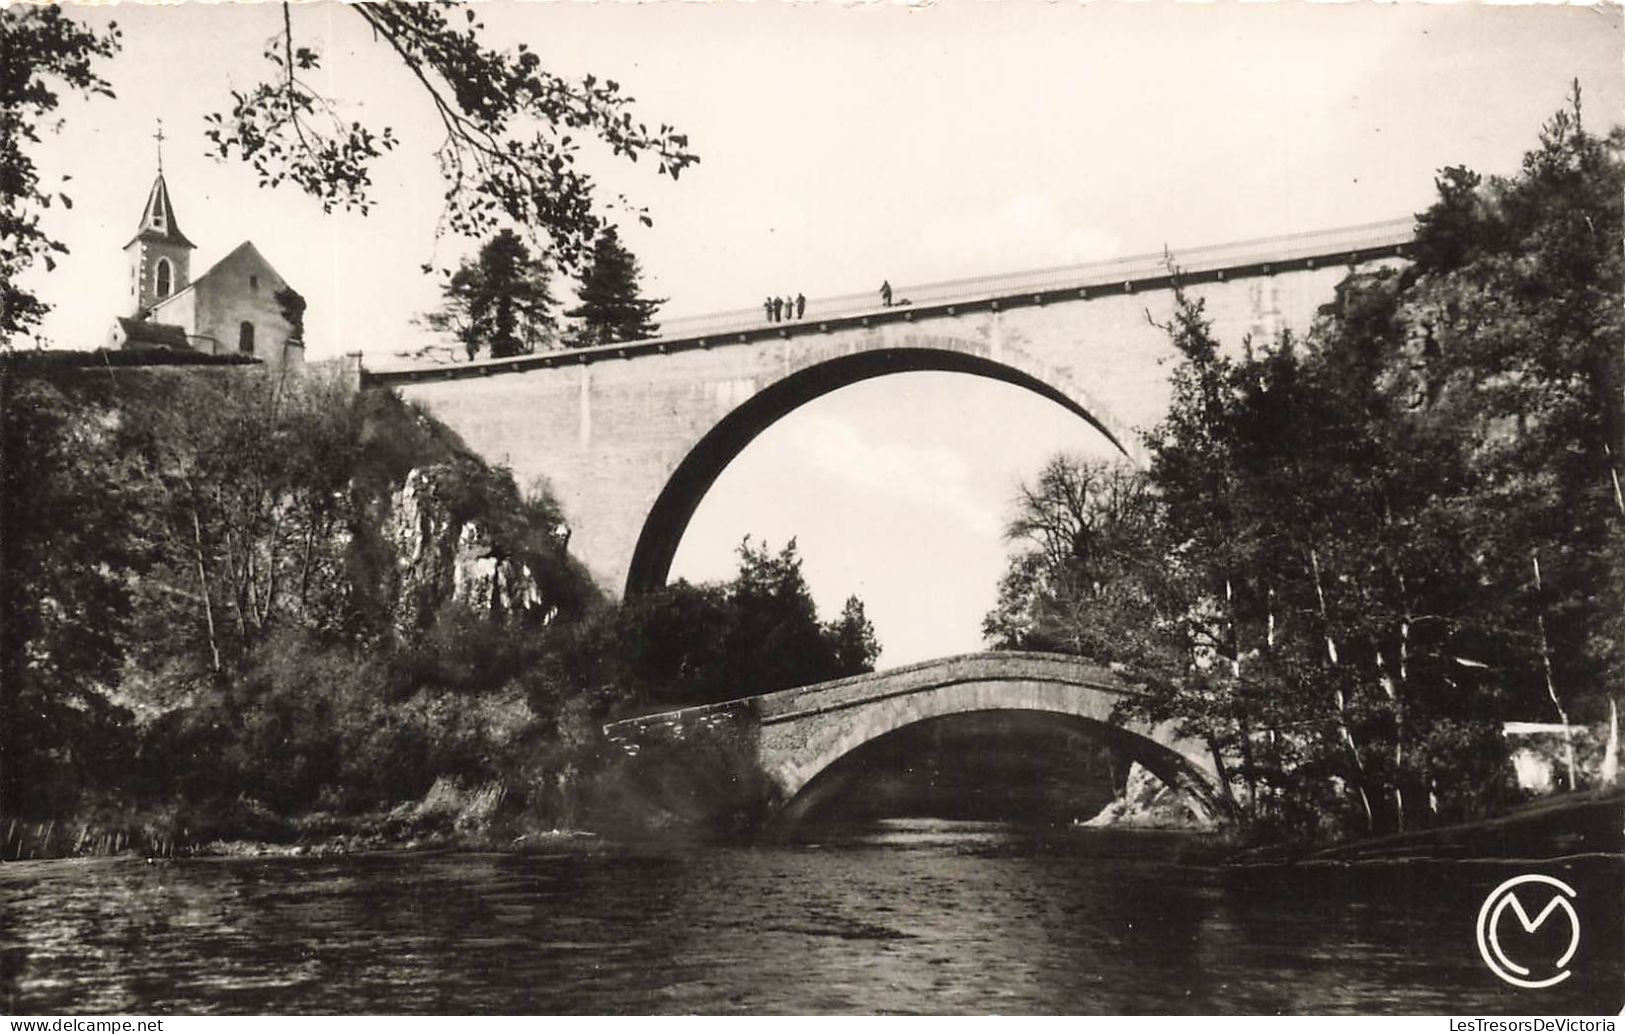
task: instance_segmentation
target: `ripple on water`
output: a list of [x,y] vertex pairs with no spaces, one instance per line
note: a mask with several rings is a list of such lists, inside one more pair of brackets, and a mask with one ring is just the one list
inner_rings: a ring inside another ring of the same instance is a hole
[[[1366,1012],[1618,1011],[1621,951],[1618,923],[1591,923],[1562,997],[1513,1000],[1478,961],[1470,930],[1479,900],[1506,875],[1500,868],[1427,865],[1233,874],[1176,865],[1177,840],[1100,831],[1022,831],[983,824],[893,822],[822,845],[564,856],[394,855],[339,859],[191,860],[153,868],[127,858],[0,865],[0,1007],[9,1012],[817,1013]],[[1590,901],[1621,900],[1619,864],[1575,864],[1558,872]]]

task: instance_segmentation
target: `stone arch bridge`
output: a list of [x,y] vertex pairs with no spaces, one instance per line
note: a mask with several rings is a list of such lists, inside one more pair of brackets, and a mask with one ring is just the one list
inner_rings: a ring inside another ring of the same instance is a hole
[[859,748],[916,723],[953,715],[1003,711],[1039,712],[1061,723],[1080,725],[1104,744],[1114,745],[1180,793],[1198,817],[1210,822],[1226,822],[1233,810],[1207,746],[1178,736],[1170,723],[1154,725],[1116,720],[1115,705],[1138,691],[1119,674],[1069,655],[1008,651],[957,656],[824,683],[619,721],[605,726],[605,734],[632,756],[676,750],[676,757],[716,763],[721,745],[731,765],[743,764],[765,782],[778,815],[795,815],[801,800],[837,762]]
[[[667,324],[660,339],[439,367],[363,372],[363,384],[396,388],[405,398],[423,403],[488,461],[508,465],[523,484],[545,477],[572,527],[571,549],[607,591],[635,592],[663,585],[689,519],[720,472],[764,429],[813,398],[868,378],[919,370],[960,372],[1010,382],[1056,402],[1093,424],[1129,457],[1143,457],[1137,430],[1155,425],[1166,411],[1171,344],[1150,319],[1167,320],[1175,300],[1167,257],[1151,255],[1032,273],[898,288],[894,306],[878,307],[872,294],[811,301],[802,320],[766,323],[759,309]],[[1303,331],[1351,268],[1403,259],[1412,236],[1410,219],[1332,231],[1177,252],[1181,284],[1205,301],[1220,339],[1235,346],[1248,334],[1267,336],[1288,326]]]

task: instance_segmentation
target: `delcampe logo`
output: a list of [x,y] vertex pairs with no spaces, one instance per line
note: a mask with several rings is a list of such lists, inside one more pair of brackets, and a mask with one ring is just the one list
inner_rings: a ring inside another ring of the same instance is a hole
[[[1507,983],[1523,988],[1538,989],[1556,985],[1572,975],[1566,967],[1578,948],[1580,937],[1580,921],[1571,900],[1577,898],[1577,891],[1559,879],[1539,874],[1526,874],[1504,881],[1488,895],[1479,911],[1476,930],[1479,951],[1490,970]],[[1566,916],[1570,934],[1566,949],[1552,962],[1536,962],[1534,969],[1509,958],[1500,941],[1501,922],[1510,911],[1526,934],[1534,934],[1559,912]],[[1532,902],[1538,910],[1526,907],[1526,902]],[[1521,899],[1518,888],[1526,888]]]

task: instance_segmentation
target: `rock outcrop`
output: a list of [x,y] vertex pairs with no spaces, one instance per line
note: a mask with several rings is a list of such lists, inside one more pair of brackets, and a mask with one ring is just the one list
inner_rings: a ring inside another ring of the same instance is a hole
[[1211,829],[1211,825],[1200,818],[1185,801],[1183,796],[1136,762],[1131,765],[1123,791],[1097,815],[1078,825],[1098,828],[1103,827],[1165,829]]
[[534,566],[515,548],[478,519],[463,519],[446,482],[454,479],[449,464],[412,469],[392,497],[382,532],[396,559],[398,584],[395,624],[400,629],[423,627],[447,601],[461,603],[478,614],[496,616],[526,616],[545,624],[557,613]]

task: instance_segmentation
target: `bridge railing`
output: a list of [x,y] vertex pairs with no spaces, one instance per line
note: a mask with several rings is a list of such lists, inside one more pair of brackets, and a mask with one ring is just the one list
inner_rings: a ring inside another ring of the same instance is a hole
[[1101,262],[1062,266],[1016,273],[897,286],[891,307],[883,307],[875,291],[810,299],[802,319],[768,321],[761,307],[664,320],[657,338],[576,349],[564,349],[505,359],[484,359],[469,363],[388,362],[365,372],[374,381],[393,383],[471,376],[580,363],[706,345],[725,335],[744,341],[761,336],[792,333],[793,329],[888,318],[909,318],[916,308],[952,312],[955,305],[998,304],[1005,298],[1013,304],[1037,304],[1043,295],[1076,290],[1126,290],[1136,283],[1167,278],[1170,260],[1179,271],[1193,277],[1209,277],[1232,270],[1269,272],[1271,266],[1348,262],[1398,254],[1414,237],[1413,220],[1403,219],[1204,247],[1129,256]]
[[[1273,263],[1288,263],[1319,256],[1395,248],[1413,240],[1414,219],[1384,221],[1327,231],[1316,231],[1216,245],[1140,254],[1091,263],[1064,265],[1020,272],[893,286],[893,305],[925,306],[1071,288],[1115,284],[1165,275],[1170,258],[1180,271],[1193,274]],[[662,337],[682,337],[733,332],[770,324],[760,304],[752,308],[663,320],[660,325]],[[882,308],[877,290],[809,299],[802,320],[850,316]]]

